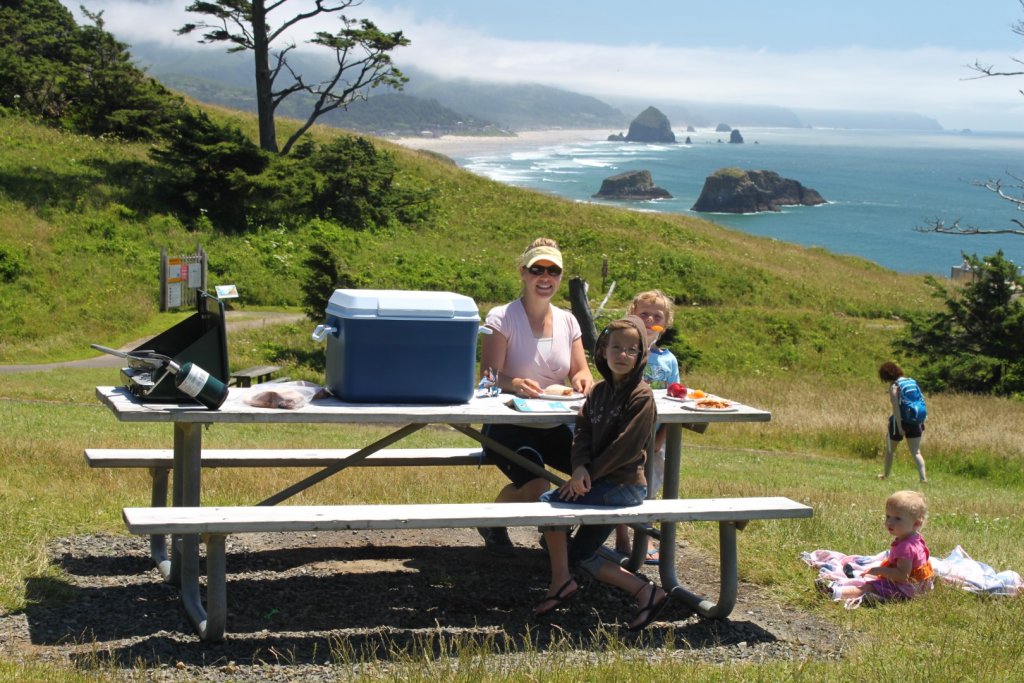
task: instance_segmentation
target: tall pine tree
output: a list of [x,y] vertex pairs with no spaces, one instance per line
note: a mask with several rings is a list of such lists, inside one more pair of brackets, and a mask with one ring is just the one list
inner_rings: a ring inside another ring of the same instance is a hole
[[[369,90],[382,85],[400,89],[407,79],[391,60],[391,50],[410,44],[401,31],[390,33],[380,31],[372,21],[349,19],[342,12],[361,3],[356,0],[318,0],[312,7],[305,3],[300,10],[283,1],[267,2],[263,0],[195,0],[186,9],[207,18],[197,23],[188,23],[177,30],[180,35],[202,30],[201,43],[225,42],[229,52],[252,51],[253,57],[260,147],[269,152],[287,154],[300,137],[324,114],[366,97]],[[286,39],[298,24],[331,15],[338,15],[342,27],[335,34],[319,31],[307,43],[331,50],[334,67],[321,79],[302,74],[289,61],[289,54],[296,46]],[[279,150],[274,112],[283,100],[297,94],[310,98],[309,114]]]

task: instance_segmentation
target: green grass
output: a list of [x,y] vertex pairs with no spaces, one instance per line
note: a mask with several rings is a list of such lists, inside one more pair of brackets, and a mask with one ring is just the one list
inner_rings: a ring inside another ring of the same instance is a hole
[[[850,640],[840,661],[700,664],[678,660],[668,647],[638,658],[631,646],[613,640],[589,663],[570,655],[572,642],[542,652],[518,642],[507,680],[671,680],[776,681],[880,678],[1015,681],[1022,654],[1018,636],[1024,622],[1021,600],[980,598],[943,586],[930,595],[905,604],[849,611],[822,599],[811,587],[815,572],[799,560],[799,552],[821,548],[873,554],[889,544],[881,522],[885,497],[895,489],[916,487],[916,473],[905,451],[899,453],[890,482],[874,479],[881,466],[881,430],[885,412],[884,387],[869,378],[821,386],[796,375],[782,375],[764,383],[741,372],[736,375],[694,375],[689,382],[773,410],[771,423],[713,426],[702,436],[684,430],[684,496],[785,495],[814,507],[812,519],[753,523],[740,536],[741,578],[769,589],[784,608],[806,610],[841,627]],[[32,599],[58,602],[69,598],[60,571],[46,559],[47,540],[64,535],[102,532],[123,533],[120,507],[148,504],[149,476],[142,471],[88,470],[81,455],[82,448],[168,445],[168,425],[120,423],[92,397],[94,385],[115,383],[115,369],[97,369],[6,375],[0,392],[6,422],[0,440],[0,605],[9,610],[24,609],[26,581],[48,577],[49,591]],[[931,481],[926,490],[931,512],[924,532],[934,555],[943,556],[957,545],[999,570],[1024,568],[1024,550],[1012,540],[1024,537],[1024,519],[1019,515],[1022,481],[985,471],[980,463],[994,461],[1015,472],[1024,460],[1024,438],[1012,426],[1020,423],[1024,409],[1019,402],[946,395],[936,400],[924,443]],[[361,469],[358,491],[336,476],[302,495],[301,503],[487,501],[504,481],[493,470],[405,469]],[[479,680],[481,658],[498,656],[510,646],[499,639],[455,636],[439,654],[427,655],[396,645],[386,672],[378,669],[375,676],[396,680]],[[383,432],[379,427],[283,425],[214,425],[203,436],[209,447],[359,446]],[[260,470],[210,470],[203,478],[208,503],[250,503],[280,488],[277,472]],[[36,680],[75,681],[83,673],[50,665],[27,667],[8,660],[0,666]],[[232,344],[249,345],[256,361],[272,339],[288,339],[291,325],[232,336]],[[718,529],[712,524],[691,524],[680,531],[692,546],[716,554]],[[467,439],[436,428],[415,434],[408,445],[466,445]],[[363,655],[339,645],[333,656],[338,665],[359,663]],[[101,666],[97,675],[120,675]]]
[[[596,291],[605,258],[617,287],[608,315],[619,315],[634,292],[656,286],[683,301],[676,316],[683,349],[693,353],[686,384],[772,410],[771,423],[713,427],[701,437],[685,431],[683,495],[786,495],[814,506],[812,520],[754,523],[740,538],[742,576],[774,592],[785,609],[804,609],[845,628],[849,647],[840,661],[697,664],[676,658],[670,648],[640,655],[613,639],[590,660],[571,656],[571,643],[501,663],[506,680],[670,680],[767,681],[869,679],[1012,681],[1020,679],[1022,614],[1021,600],[986,600],[946,588],[920,600],[876,610],[845,611],[812,592],[813,572],[798,560],[799,551],[822,547],[872,553],[888,544],[880,522],[884,499],[893,489],[916,486],[916,474],[904,449],[899,453],[890,482],[879,482],[887,399],[875,373],[908,315],[937,308],[921,277],[899,275],[865,261],[734,232],[701,220],[568,202],[475,177],[434,156],[379,143],[396,153],[401,182],[436,190],[439,204],[427,225],[362,233],[343,232],[330,225],[268,226],[247,235],[223,234],[207,226],[191,229],[146,203],[133,180],[149,173],[146,146],[70,135],[15,118],[0,119],[0,254],[19,263],[15,280],[0,283],[0,363],[28,363],[87,357],[91,341],[114,346],[169,327],[181,314],[156,314],[158,250],[188,253],[200,242],[210,254],[212,283],[239,285],[241,310],[298,305],[305,247],[317,231],[334,231],[352,270],[371,287],[450,290],[473,296],[482,310],[516,296],[515,257],[534,236],[549,235],[563,243],[568,273],[582,275]],[[119,423],[96,401],[92,388],[118,382],[116,369],[62,370],[0,376],[0,608],[26,609],[26,582],[43,578],[50,591],[30,598],[58,604],[67,598],[66,579],[46,557],[45,544],[61,535],[122,531],[120,507],[149,504],[146,472],[87,469],[82,448],[169,445],[168,426]],[[924,532],[935,555],[945,555],[957,544],[995,568],[1024,570],[1020,502],[1024,481],[1023,403],[987,397],[931,395],[924,453],[929,467],[931,515]],[[301,502],[353,502],[404,501],[487,500],[503,481],[492,469],[460,473],[425,469],[362,470],[358,492],[337,477],[303,494]],[[310,341],[311,322],[229,333],[232,366],[275,362],[292,378],[323,381],[323,347]],[[365,678],[481,680],[481,661],[501,654],[506,643],[455,638],[444,650],[394,651],[387,669],[364,665]],[[374,427],[220,425],[203,435],[210,447],[357,446],[382,433]],[[254,501],[280,487],[272,471],[224,470],[203,475],[207,501],[231,504]],[[78,669],[0,658],[0,679],[69,681],[145,677],[139,672]],[[691,525],[682,532],[691,543],[712,553],[717,541],[713,525]],[[469,442],[442,430],[423,430],[408,445],[461,445]],[[214,115],[254,131],[253,118],[217,110]],[[341,663],[360,657],[339,643],[334,658]]]

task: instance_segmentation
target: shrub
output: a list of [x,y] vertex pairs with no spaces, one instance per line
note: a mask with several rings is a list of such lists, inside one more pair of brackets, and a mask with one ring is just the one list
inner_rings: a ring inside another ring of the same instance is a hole
[[127,139],[153,139],[184,107],[183,101],[133,65],[126,47],[105,30],[101,12],[94,14],[82,9],[94,25],[79,27],[70,12],[57,0],[11,0],[0,5],[0,35],[4,36],[4,45],[0,52],[0,106],[17,110],[81,133],[93,135],[113,135]]
[[914,375],[934,391],[953,390],[1007,396],[1024,393],[1024,305],[1019,296],[1024,280],[1018,274],[1016,265],[1005,259],[1001,250],[994,255],[981,259],[976,256],[965,257],[975,274],[973,281],[948,295],[938,282],[930,280],[937,296],[945,296],[945,310],[930,315],[911,319],[906,334],[894,343],[896,349],[913,355],[919,363]]
[[156,186],[166,202],[194,221],[206,214],[228,232],[243,230],[247,224],[247,209],[252,188],[250,179],[263,171],[269,165],[270,157],[251,141],[236,127],[214,123],[203,111],[186,111],[169,129],[166,143],[151,150],[151,157],[160,164],[162,178]]
[[424,220],[430,213],[432,192],[401,188],[396,182],[396,166],[392,154],[377,149],[369,139],[363,137],[343,136],[319,146],[310,139],[299,143],[288,156],[278,157],[258,176],[249,179],[253,218],[258,222],[269,221],[283,215],[296,219],[328,219],[355,230],[370,230],[398,223],[410,225]]
[[0,282],[7,283],[11,283],[18,279],[24,271],[25,267],[23,259],[4,246],[0,246]]
[[330,297],[337,288],[359,288],[362,284],[361,279],[351,272],[339,249],[338,241],[322,238],[316,240],[310,245],[309,252],[304,264],[308,270],[308,274],[303,284],[303,311],[310,320],[317,321],[322,319]]

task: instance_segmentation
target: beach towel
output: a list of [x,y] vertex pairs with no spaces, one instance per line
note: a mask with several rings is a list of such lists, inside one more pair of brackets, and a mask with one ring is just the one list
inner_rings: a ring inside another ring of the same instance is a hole
[[[932,556],[929,560],[936,577],[944,583],[974,594],[998,596],[1016,596],[1024,593],[1024,582],[1017,572],[1010,570],[998,572],[988,565],[973,559],[961,546],[957,546],[950,554],[943,558]],[[819,570],[818,583],[862,586],[867,580],[861,577],[868,568],[881,565],[888,555],[888,550],[872,555],[853,555],[831,550],[821,549],[802,553],[801,558],[805,563]],[[849,609],[857,608],[862,602],[861,598],[853,600],[847,600],[845,606]]]
[[987,564],[972,559],[962,547],[958,546],[945,558],[931,558],[931,564],[937,576],[945,582],[972,593],[999,596],[1016,596],[1024,593],[1024,584],[1019,573],[1011,570],[997,572]]

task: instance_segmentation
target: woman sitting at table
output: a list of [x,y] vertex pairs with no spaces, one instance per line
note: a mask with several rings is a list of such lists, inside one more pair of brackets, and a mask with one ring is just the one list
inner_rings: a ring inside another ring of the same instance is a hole
[[[495,379],[502,390],[527,398],[538,397],[549,385],[569,383],[574,391],[588,394],[594,382],[586,359],[580,326],[571,313],[552,305],[551,300],[558,290],[563,270],[562,255],[555,240],[539,237],[521,254],[519,270],[523,285],[521,297],[513,302],[493,308],[486,316],[485,323],[493,332],[483,337],[481,371]],[[484,424],[483,433],[541,467],[547,465],[567,475],[570,471],[571,427],[567,425],[539,428],[520,425]],[[496,502],[534,502],[550,488],[547,480],[485,448],[511,482],[503,488],[496,498]],[[513,555],[513,545],[506,528],[478,528],[489,552],[506,557]]]

